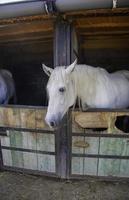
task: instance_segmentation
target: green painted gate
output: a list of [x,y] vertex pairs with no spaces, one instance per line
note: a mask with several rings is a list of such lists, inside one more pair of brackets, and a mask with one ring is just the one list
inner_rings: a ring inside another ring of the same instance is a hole
[[[129,115],[128,110],[122,111],[102,111],[72,112],[70,111],[67,117],[67,128],[65,123],[59,130],[52,130],[45,124],[44,117],[47,109],[43,107],[8,106],[5,107],[0,107],[0,134],[1,148],[0,165],[2,170],[10,170],[30,173],[33,174],[40,174],[62,178],[84,178],[88,176],[96,176],[108,178],[117,177],[129,178],[129,134],[122,132],[115,127],[115,121],[117,116]],[[102,128],[107,128],[103,131],[93,131],[93,128]],[[66,128],[66,132],[60,130],[65,126]]]

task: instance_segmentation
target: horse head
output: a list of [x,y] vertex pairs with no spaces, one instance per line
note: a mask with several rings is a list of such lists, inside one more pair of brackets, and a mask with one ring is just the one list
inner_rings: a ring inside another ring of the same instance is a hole
[[76,92],[73,79],[72,80],[72,75],[77,62],[77,60],[75,60],[72,64],[66,67],[67,66],[62,66],[54,68],[55,69],[50,68],[43,64],[42,66],[44,71],[49,77],[49,79],[47,84],[47,88],[48,100],[49,98],[47,113],[45,119],[46,123],[50,126],[53,127],[57,127],[60,123],[63,117],[70,107],[75,103],[76,99]]

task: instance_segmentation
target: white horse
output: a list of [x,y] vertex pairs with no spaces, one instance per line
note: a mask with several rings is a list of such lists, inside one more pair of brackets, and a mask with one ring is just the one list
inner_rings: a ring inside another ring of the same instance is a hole
[[8,104],[9,101],[12,97],[14,101],[15,104],[16,102],[16,97],[15,86],[13,78],[11,72],[7,70],[1,69],[0,72],[0,104]]
[[43,64],[43,69],[46,74],[50,77],[47,86],[47,91],[49,99],[48,107],[46,117],[45,119],[48,125],[53,127],[58,126],[65,113],[67,112],[68,108],[75,104],[77,98],[80,99],[81,105],[83,110],[87,109],[87,107],[94,108],[127,108],[129,105],[129,71],[123,70],[113,73],[108,73],[105,69],[98,67],[96,68],[91,66],[85,65],[77,65],[76,59],[70,66],[66,67],[65,66],[57,67],[54,69],[48,67]]

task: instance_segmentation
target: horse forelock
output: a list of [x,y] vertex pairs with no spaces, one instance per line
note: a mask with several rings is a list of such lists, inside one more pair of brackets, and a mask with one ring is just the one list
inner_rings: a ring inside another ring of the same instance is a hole
[[48,87],[46,88],[51,87],[52,84],[59,84],[57,85],[61,84],[64,85],[62,84],[66,85],[67,79],[66,73],[65,70],[65,66],[61,66],[63,67],[56,67],[53,71],[49,79],[47,86]]

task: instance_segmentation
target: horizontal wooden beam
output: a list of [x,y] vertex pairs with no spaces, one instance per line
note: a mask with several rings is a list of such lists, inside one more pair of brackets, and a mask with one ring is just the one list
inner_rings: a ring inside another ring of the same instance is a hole
[[37,43],[41,42],[42,44],[42,42],[46,43],[51,40],[53,40],[53,35],[52,31],[48,31],[44,32],[40,31],[42,32],[34,33],[29,33],[17,35],[16,33],[16,35],[6,36],[7,35],[3,36],[5,35],[0,36],[0,45],[5,44],[3,45],[8,45],[14,43],[18,44],[16,43],[18,43],[22,45],[22,44],[29,43]]
[[92,35],[90,36],[95,35],[115,35],[113,36],[118,35],[126,35],[124,34],[128,35],[129,33],[129,27],[92,27],[88,28],[84,27],[86,28],[81,28],[77,29],[78,36],[79,35],[85,36],[90,35],[88,36]]
[[70,18],[74,20],[76,19],[89,17],[104,16],[116,16],[114,15],[121,16],[128,16],[129,14],[129,8],[118,8],[114,9],[93,9],[83,10],[79,11],[67,12],[64,14],[65,16],[66,17],[70,19]]
[[104,38],[104,36],[101,40],[101,38],[96,39],[98,38],[93,39],[95,38],[83,40],[82,45],[81,43],[81,48],[88,49],[98,49],[102,48],[105,49],[109,48],[124,49],[129,49],[129,38],[123,39],[125,38]]
[[72,115],[73,115],[72,118],[73,119],[72,123],[75,124],[76,124],[83,129],[90,128],[107,128],[107,132],[110,133],[122,133],[122,131],[121,131],[115,127],[115,124],[117,117],[124,116],[129,116],[129,112],[112,112],[99,112],[101,111],[95,112],[90,112],[86,111],[88,112],[73,112]]
[[25,23],[28,22],[26,23],[30,22],[28,23],[38,21],[50,20],[54,18],[54,16],[45,14],[41,15],[26,16],[17,17],[6,19],[0,19],[0,25],[5,25],[14,24]]
[[92,31],[94,30],[90,31],[92,30],[82,29],[78,29],[77,33],[79,33],[77,34],[84,38],[85,36],[85,38],[90,37],[96,37],[101,36],[99,37],[103,36],[102,37],[108,36],[106,37],[110,36],[113,37],[111,36],[118,37],[116,36],[120,37],[123,36],[124,38],[125,34],[127,37],[129,34],[129,30],[109,30],[111,31],[107,30],[109,31],[104,30]]
[[83,19],[79,19],[75,21],[77,22],[75,24],[76,28],[91,28],[95,27],[93,28],[110,27],[129,27],[129,16],[112,16],[108,17],[88,17]]
[[30,33],[35,33],[44,32],[53,31],[53,25],[52,21],[48,20],[47,21],[43,21],[35,22],[30,23],[18,24],[3,26],[0,27],[0,37],[4,36],[5,37],[10,37],[14,36],[19,35]]

